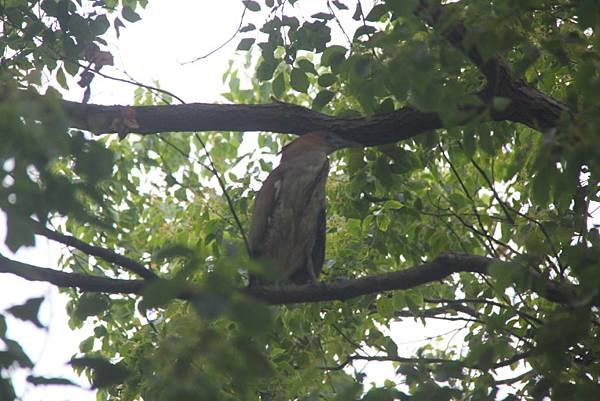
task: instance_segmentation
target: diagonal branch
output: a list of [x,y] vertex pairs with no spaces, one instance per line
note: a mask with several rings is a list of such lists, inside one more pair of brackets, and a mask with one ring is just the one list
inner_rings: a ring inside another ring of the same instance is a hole
[[572,117],[572,113],[565,104],[540,91],[520,77],[515,77],[509,64],[501,55],[496,55],[487,59],[477,49],[476,42],[467,47],[465,40],[469,33],[469,27],[457,20],[456,15],[457,6],[450,4],[441,5],[437,2],[433,2],[426,0],[420,0],[415,12],[418,17],[433,28],[453,46],[463,52],[479,69],[486,79],[486,85],[478,95],[487,105],[496,97],[503,97],[509,99],[510,103],[505,110],[495,110],[491,107],[491,116],[494,121],[503,120],[519,122],[538,130],[544,130],[556,126],[562,114]]
[[[455,253],[447,253],[430,262],[399,271],[356,279],[340,280],[297,286],[292,285],[278,288],[265,286],[239,289],[242,293],[269,304],[275,305],[299,303],[308,303],[338,300],[342,301],[364,295],[396,290],[405,290],[441,280],[455,273],[468,272],[490,275],[489,266],[494,264],[500,268],[514,269],[512,264],[494,259],[475,255]],[[32,281],[45,281],[61,287],[78,288],[84,291],[97,292],[139,294],[149,284],[144,280],[124,280],[70,273],[30,265],[12,260],[0,255],[0,273],[10,273]],[[544,298],[554,303],[569,304],[576,300],[576,287],[548,280],[532,269],[522,272],[528,276],[529,288]],[[205,291],[201,287],[193,288],[189,287],[182,290],[177,297],[181,299],[190,299]]]
[[94,292],[100,292],[116,294],[120,293],[131,294],[140,294],[147,283],[145,280],[135,280],[117,279],[87,275],[78,273],[69,273],[46,268],[42,268],[10,259],[0,254],[0,273],[11,273],[30,281],[41,281],[50,283],[63,288],[77,288],[83,291]]
[[143,278],[150,280],[158,278],[156,274],[139,263],[127,257],[118,254],[108,249],[86,243],[74,237],[57,232],[37,224],[35,227],[36,233],[45,237],[63,244],[77,249],[89,255],[96,256],[101,258],[110,263],[112,263],[138,275]]

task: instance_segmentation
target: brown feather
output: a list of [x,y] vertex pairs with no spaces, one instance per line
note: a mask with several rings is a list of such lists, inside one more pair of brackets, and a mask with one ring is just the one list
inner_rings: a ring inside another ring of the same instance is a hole
[[[271,263],[277,267],[280,273],[280,280],[289,281],[299,284],[315,281],[322,269],[325,247],[325,189],[329,166],[326,151],[323,151],[323,144],[318,142],[319,138],[303,137],[305,144],[294,143],[287,147],[279,166],[270,173],[256,197],[249,237],[249,244],[253,258]],[[250,280],[252,285],[264,282],[251,274]]]
[[[252,258],[275,266],[279,273],[277,281],[290,281],[296,284],[302,284],[315,281],[322,270],[325,252],[326,224],[325,196],[326,182],[329,170],[328,154],[341,147],[356,145],[329,132],[310,132],[297,139],[282,149],[280,165],[269,174],[256,198],[248,240]],[[268,282],[250,274],[250,285],[263,284]]]

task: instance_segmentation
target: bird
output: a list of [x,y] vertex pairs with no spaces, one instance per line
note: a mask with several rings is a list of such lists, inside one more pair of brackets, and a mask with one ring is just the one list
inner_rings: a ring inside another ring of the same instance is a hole
[[[251,259],[272,265],[276,270],[275,283],[288,282],[299,285],[316,282],[324,263],[326,229],[325,190],[329,167],[328,155],[334,151],[343,147],[353,147],[359,145],[327,131],[315,131],[303,135],[283,148],[279,165],[267,176],[255,198],[248,239],[248,245]],[[249,286],[270,284],[268,280],[256,275],[249,274]]]

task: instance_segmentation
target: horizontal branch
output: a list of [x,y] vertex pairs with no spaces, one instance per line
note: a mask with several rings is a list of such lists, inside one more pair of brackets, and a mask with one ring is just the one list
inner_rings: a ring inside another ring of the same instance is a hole
[[[215,104],[197,103],[177,105],[135,106],[85,104],[62,100],[62,106],[71,127],[82,129],[99,134],[117,132],[122,136],[128,133],[149,134],[165,132],[222,131],[263,131],[301,135],[311,131],[326,130],[367,146],[388,144],[414,137],[422,133],[445,127],[438,113],[418,111],[410,106],[388,113],[364,117],[334,117],[301,106],[279,102],[268,104]],[[465,39],[469,32],[468,28],[454,17],[455,12],[453,4],[431,5],[427,0],[422,0],[415,14],[426,23],[431,26],[453,46],[462,51],[482,73],[487,80],[485,88],[476,94],[485,104],[480,111],[489,112],[488,120],[518,122],[537,130],[543,130],[557,125],[562,114],[571,114],[565,105],[512,74],[511,66],[499,55],[485,59],[474,44],[467,47]],[[501,97],[511,100],[505,110],[495,110],[492,106],[494,97]],[[465,111],[474,111],[472,106],[464,106]]]
[[[388,113],[367,117],[335,117],[300,106],[281,102],[266,104],[218,104],[194,103],[175,105],[135,106],[83,104],[64,100],[62,105],[72,128],[78,128],[99,134],[115,132],[115,125],[119,126],[128,133],[151,134],[162,132],[225,131],[262,131],[302,135],[314,131],[331,131],[347,139],[369,146],[391,143],[410,138],[424,132],[443,127],[442,121],[436,113],[419,111],[411,107],[407,107]],[[135,120],[135,127],[115,123],[132,116]]]
[[[166,132],[223,131],[262,131],[302,135],[312,131],[327,130],[366,146],[382,145],[401,141],[435,129],[448,128],[437,113],[420,111],[409,106],[387,113],[361,117],[337,117],[325,114],[297,105],[278,102],[267,104],[214,104],[198,103],[174,105],[135,106],[86,104],[59,99],[59,105],[64,111],[69,126],[99,134],[118,132],[122,137],[130,132],[144,135]],[[443,37],[453,46],[462,51],[482,73],[487,81],[482,91],[471,94],[481,99],[485,105],[478,107],[464,105],[458,109],[490,121],[507,121],[521,123],[540,131],[557,126],[562,115],[572,115],[565,105],[514,75],[509,64],[500,55],[484,58],[476,45],[476,41],[468,41],[469,27],[456,19],[455,4],[442,4],[421,0],[415,14]],[[33,95],[29,92],[20,92],[19,96],[40,104],[52,104],[53,97]],[[510,100],[505,110],[497,110],[492,106],[495,97],[502,97]],[[53,107],[43,110],[31,108],[32,113],[56,113]]]
[[[496,259],[475,255],[456,253],[447,253],[430,262],[398,271],[349,280],[341,280],[298,286],[288,286],[283,288],[259,287],[244,289],[247,294],[272,304],[284,304],[329,301],[337,300],[342,301],[364,295],[395,290],[404,290],[414,288],[429,283],[439,281],[455,273],[464,272],[478,273],[486,275],[490,274],[489,268],[493,263],[504,264],[507,269],[512,268],[509,264]],[[569,304],[575,299],[575,290],[570,286],[561,285],[546,279],[530,268],[528,274],[530,288],[544,298],[554,303]]]
[[[119,132],[120,135],[135,133],[144,135],[165,132],[224,131],[261,131],[301,135],[314,131],[329,131],[366,146],[373,146],[399,142],[436,129],[448,128],[436,112],[423,112],[409,106],[387,113],[364,117],[334,117],[297,105],[279,102],[267,104],[218,104],[196,103],[172,105],[138,106],[84,104],[63,100],[62,104],[70,126],[99,134]],[[509,97],[512,102],[506,111],[490,111],[489,121],[509,121],[522,123],[536,130],[556,126],[563,108],[549,107],[560,103],[555,101],[548,103],[550,98],[540,92],[532,92],[531,87],[508,94],[500,93],[495,95]],[[483,91],[475,94],[489,104],[493,97]],[[465,106],[464,110],[473,114],[473,106]],[[546,115],[542,121],[540,114]],[[485,118],[479,114],[478,119]],[[524,97],[526,93],[533,95]]]
[[[447,253],[430,262],[395,272],[353,279],[324,282],[299,286],[292,285],[278,288],[266,286],[239,289],[242,293],[272,305],[329,301],[342,301],[365,295],[397,290],[405,290],[441,280],[455,273],[465,272],[489,274],[489,266],[493,263],[504,263],[495,259],[474,255],[454,253]],[[11,273],[31,281],[45,281],[61,287],[77,288],[84,291],[96,292],[140,294],[148,283],[144,280],[125,280],[63,272],[51,269],[38,267],[12,260],[0,255],[0,273]],[[567,304],[574,302],[576,292],[573,286],[563,285],[547,280],[534,271],[529,269],[530,288],[544,298],[554,303]],[[196,288],[183,290],[178,297],[182,299],[189,299],[200,293],[203,289]]]
[[373,356],[351,355],[346,358],[346,360],[339,365],[326,369],[328,370],[339,370],[343,368],[354,361],[368,361],[391,362],[422,364],[449,364],[458,365],[464,368],[470,369],[481,370],[497,369],[503,367],[508,366],[531,356],[532,352],[523,352],[512,356],[512,357],[495,363],[490,366],[483,366],[459,360],[454,360],[439,358],[434,358],[420,357],[416,358],[396,356]]

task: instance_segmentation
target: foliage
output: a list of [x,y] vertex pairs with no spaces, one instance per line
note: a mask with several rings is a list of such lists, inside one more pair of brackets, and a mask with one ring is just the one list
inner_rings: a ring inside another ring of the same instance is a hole
[[[438,113],[445,128],[396,143],[334,153],[328,188],[328,242],[324,282],[396,271],[431,260],[450,250],[510,261],[512,269],[491,268],[491,277],[467,273],[411,289],[331,302],[267,306],[241,294],[248,269],[260,269],[247,258],[237,219],[247,228],[255,189],[274,165],[268,161],[288,138],[260,133],[257,149],[248,149],[240,132],[163,133],[159,135],[97,136],[70,129],[56,90],[42,101],[30,92],[40,88],[42,72],[52,75],[60,87],[68,87],[66,76],[77,77],[89,90],[91,65],[100,69],[99,56],[106,57],[103,35],[138,19],[135,2],[18,1],[1,4],[3,59],[0,69],[1,187],[0,206],[7,216],[7,245],[13,250],[33,244],[37,223],[65,222],[63,229],[84,242],[125,254],[161,275],[138,296],[68,290],[71,328],[92,324],[95,334],[83,342],[72,366],[90,377],[100,400],[397,400],[544,400],[591,400],[600,390],[599,330],[600,236],[590,217],[598,206],[600,88],[598,38],[600,7],[595,1],[462,1],[447,5],[452,18],[468,27],[464,40],[487,60],[501,54],[524,81],[567,105],[573,116],[564,115],[555,128],[543,130],[487,117],[507,106],[511,99],[496,97],[489,108],[472,116],[464,106],[482,104],[476,93],[484,88],[486,79],[478,66],[415,13],[420,1],[379,0],[369,11],[358,1],[324,1],[322,11],[301,19],[289,9],[303,7],[303,1],[244,1],[249,13],[270,10],[259,31],[251,24],[241,28],[238,50],[250,52],[242,68],[256,71],[248,83],[243,81],[236,60],[223,76],[230,89],[223,96],[232,103],[270,103],[271,99],[303,105],[333,116],[371,116],[409,107]],[[41,300],[35,298],[0,315],[1,400],[16,399],[9,378],[10,369],[33,367],[17,341],[6,337],[6,313],[42,325],[36,317]],[[410,324],[406,317],[425,323],[441,318],[463,340],[450,346],[435,341],[407,351],[397,340]],[[75,250],[60,261],[64,271],[109,277],[131,277],[117,265]],[[530,268],[556,282],[575,286],[575,301],[560,305],[543,298],[522,273]],[[361,360],[392,361],[394,370],[382,385],[371,384],[358,367]],[[135,105],[163,104],[171,99],[151,90],[137,89]],[[229,205],[215,177],[215,168],[231,200]],[[187,300],[175,299],[190,288],[195,292]],[[35,108],[46,117],[32,117]]]

